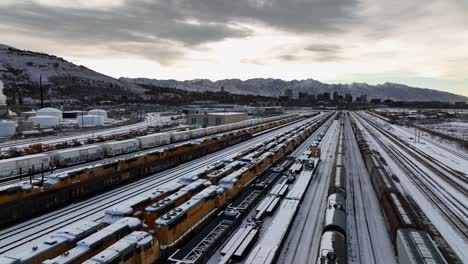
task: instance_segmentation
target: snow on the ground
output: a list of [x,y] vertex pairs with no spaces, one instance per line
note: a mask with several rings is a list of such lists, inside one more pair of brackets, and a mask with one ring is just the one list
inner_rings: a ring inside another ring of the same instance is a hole
[[468,122],[464,122],[460,120],[461,121],[445,122],[438,124],[423,124],[422,126],[424,127],[440,133],[454,137],[459,139],[463,139],[468,140]]
[[345,169],[347,184],[347,236],[349,244],[348,249],[348,263],[366,263],[373,264],[381,263],[392,264],[396,263],[393,248],[388,234],[386,222],[381,212],[379,203],[376,195],[373,189],[370,176],[367,171],[352,130],[348,124],[345,128],[345,134],[344,138],[345,146]]
[[[363,132],[371,148],[377,150],[380,154],[387,162],[388,166],[392,171],[400,179],[400,184],[406,191],[416,202],[432,223],[438,230],[457,255],[464,263],[468,263],[468,244],[457,230],[455,230],[445,217],[427,196],[422,192],[418,186],[414,184],[411,178],[400,168],[400,164],[394,161],[381,145],[377,142],[373,138],[365,128]],[[437,182],[442,183],[442,187],[438,191],[444,191],[444,188],[449,186],[439,179]],[[460,197],[467,204],[468,197]],[[424,166],[418,166],[431,175],[427,168],[426,169],[422,168]],[[461,164],[465,164],[465,172],[468,165],[465,160],[465,162]],[[432,180],[439,177],[432,175]],[[400,137],[404,139],[407,135]],[[396,128],[393,132],[399,131]]]

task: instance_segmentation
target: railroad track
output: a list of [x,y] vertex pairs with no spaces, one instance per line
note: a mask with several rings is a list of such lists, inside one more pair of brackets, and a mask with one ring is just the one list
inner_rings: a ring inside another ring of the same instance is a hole
[[[3,253],[41,237],[50,233],[73,222],[90,217],[98,213],[102,212],[106,209],[130,198],[148,191],[156,187],[169,182],[187,173],[210,164],[218,160],[224,159],[263,141],[275,134],[279,134],[286,131],[291,127],[297,126],[305,121],[298,124],[294,124],[251,140],[232,147],[220,152],[219,151],[201,158],[169,170],[127,185],[104,194],[65,208],[55,213],[50,213],[5,230],[0,233],[0,240],[5,242],[1,247],[0,253]],[[28,231],[35,228],[39,230],[31,235]],[[102,216],[94,218],[98,221]]]
[[[154,150],[170,148],[172,146],[179,145],[180,143],[192,141],[192,139],[186,141],[178,142],[152,148],[124,154],[93,161],[72,165],[67,167],[54,169],[53,171],[44,172],[44,177],[45,177],[51,174],[70,170],[82,167],[90,166],[107,162],[116,161],[120,159],[124,159],[132,157],[136,155],[143,155],[150,152],[154,151]],[[17,176],[5,178],[0,178],[0,186],[4,186],[32,177],[32,179],[40,180],[42,177],[42,173],[31,175],[27,175]],[[261,132],[254,134],[254,136],[262,135],[271,131],[282,128],[289,125],[303,121],[302,119],[290,123],[271,128]],[[245,129],[247,128],[243,128],[216,134],[199,138],[200,139],[222,134],[236,131]],[[313,116],[311,120],[320,120],[325,116],[321,115]]]
[[[454,188],[464,195],[468,197],[468,192],[467,188],[461,185],[468,185],[468,178],[462,173],[449,167],[438,160],[430,156],[426,153],[422,151],[411,145],[409,145],[404,142],[399,138],[385,130],[381,128],[376,124],[371,122],[368,122],[372,127],[388,138],[394,143],[405,150],[408,153],[415,159],[422,163],[423,165],[431,170],[447,182]],[[455,180],[450,176],[454,176],[456,178]],[[464,208],[468,211],[468,206]],[[441,171],[441,169],[445,171]],[[447,175],[447,173],[451,175]]]
[[[291,228],[301,230],[294,233],[298,236],[292,237],[291,232],[285,239],[285,245],[281,251],[278,262],[287,263],[315,263],[317,260],[317,249],[320,244],[322,225],[322,221],[325,214],[325,208],[327,201],[327,193],[331,170],[332,165],[325,167],[322,160],[321,165],[316,172],[316,176],[320,173],[325,172],[321,177],[314,177],[309,184],[308,190],[305,195],[304,199],[301,203],[301,207],[298,211]],[[326,146],[322,146],[322,155],[326,156],[330,155],[326,149],[329,149],[329,145],[334,145],[330,143],[331,137],[338,138],[338,133],[332,130],[337,128],[332,125],[322,141]],[[335,148],[332,152],[334,156],[336,152],[337,142]],[[330,159],[328,156],[324,159]]]
[[[394,160],[397,161],[398,166],[407,174],[409,179],[431,200],[435,207],[437,207],[451,225],[463,236],[465,240],[468,239],[468,225],[466,219],[468,219],[468,210],[465,204],[461,202],[432,178],[406,155],[400,150],[393,146],[386,144],[376,133],[376,131],[385,136],[395,144],[402,148],[416,160],[418,155],[410,151],[411,148],[406,148],[394,139],[388,137],[379,127],[367,120],[359,116],[361,123],[376,141],[380,143],[381,145]],[[369,126],[375,130],[372,132]],[[423,160],[421,164],[426,165]],[[364,125],[365,121],[368,125]],[[443,175],[439,174],[435,173],[439,176]],[[448,203],[453,203],[450,205],[446,204]]]
[[[363,196],[366,192],[363,187],[362,177],[368,177],[366,169],[361,167],[356,163],[359,163],[364,166],[362,158],[359,151],[356,139],[349,123],[349,119],[347,119],[345,123],[345,128],[346,133],[345,140],[345,149],[349,148],[349,151],[344,150],[348,155],[346,166],[347,194],[347,210],[348,226],[351,218],[353,219],[355,228],[357,252],[353,252],[348,245],[348,257],[351,252],[357,254],[356,257],[355,263],[379,263],[384,262],[384,260],[378,261],[376,257],[377,255],[374,249],[374,245],[373,238],[376,234],[371,234],[371,227],[368,220],[375,216],[370,215],[369,208],[365,209],[366,203]],[[357,216],[360,215],[365,217],[364,222],[366,223],[365,234],[361,233],[362,229],[357,227],[364,221]],[[354,175],[350,174],[350,171],[353,166],[356,170]],[[368,255],[361,256],[364,252]],[[354,213],[359,210],[360,214]],[[348,231],[348,241],[350,235]],[[353,206],[349,206],[350,203]]]

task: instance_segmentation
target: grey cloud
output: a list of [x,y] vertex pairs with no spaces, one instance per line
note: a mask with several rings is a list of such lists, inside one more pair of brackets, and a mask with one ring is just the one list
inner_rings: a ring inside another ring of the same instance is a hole
[[[0,20],[3,28],[20,29],[22,34],[56,40],[57,44],[80,45],[87,45],[91,48],[96,45],[108,46],[120,52],[143,52],[144,56],[163,63],[167,63],[184,55],[184,48],[199,48],[201,44],[220,41],[226,38],[243,38],[253,34],[249,28],[241,27],[242,23],[253,24],[260,24],[285,30],[302,33],[316,33],[343,30],[344,25],[349,23],[354,19],[352,10],[357,6],[357,0],[219,0],[175,0],[135,1],[126,1],[122,6],[105,9],[88,9],[47,6],[28,1],[22,1],[0,9]],[[194,21],[197,23],[188,23],[184,21]]]
[[305,47],[304,50],[313,53],[313,59],[317,61],[325,62],[334,61],[340,61],[346,59],[340,55],[342,49],[339,45],[333,44],[312,44]]

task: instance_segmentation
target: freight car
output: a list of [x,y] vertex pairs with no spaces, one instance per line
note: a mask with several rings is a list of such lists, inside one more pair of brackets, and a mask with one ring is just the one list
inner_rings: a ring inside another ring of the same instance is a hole
[[32,175],[48,171],[55,167],[64,167],[74,165],[80,163],[93,161],[101,157],[100,154],[102,151],[104,157],[112,157],[123,154],[148,149],[167,144],[179,142],[186,140],[198,138],[211,135],[215,133],[221,133],[255,124],[257,124],[256,127],[247,127],[245,131],[253,134],[261,131],[267,128],[257,125],[266,122],[271,122],[265,125],[269,128],[280,125],[300,119],[301,117],[291,114],[263,119],[260,121],[249,121],[235,126],[231,125],[198,129],[196,132],[184,131],[165,133],[157,133],[126,140],[108,142],[89,146],[90,150],[85,147],[81,147],[55,151],[48,153],[30,155],[7,159],[0,160],[0,178],[14,177],[24,175]]
[[226,133],[215,140],[205,139],[213,143],[208,147],[201,143],[181,143],[181,145],[166,149],[150,150],[143,154],[137,154],[132,157],[118,159],[114,161],[104,162],[88,166],[79,167],[71,170],[57,173],[50,175],[45,181],[42,188],[27,189],[14,187],[1,187],[5,190],[0,192],[0,201],[3,202],[0,208],[0,226],[21,218],[27,217],[54,208],[78,201],[87,196],[110,188],[126,182],[150,175],[158,171],[226,147],[251,137],[247,131],[239,131],[230,133]]
[[142,225],[141,221],[139,219],[127,217],[128,218],[123,218],[116,222],[81,240],[76,243],[76,246],[62,254],[52,259],[48,259],[43,262],[43,264],[79,264],[102,251],[108,246],[117,241],[122,237],[140,229]]
[[209,186],[186,202],[167,213],[155,221],[156,230],[155,231],[156,236],[160,241],[162,248],[173,247],[186,236],[209,220],[210,216],[214,216],[217,211],[225,205],[226,201],[225,193],[222,187],[214,186]]
[[96,145],[92,145],[88,146],[81,147],[55,151],[51,154],[52,158],[53,164],[58,167],[64,167],[88,161],[92,161],[104,158],[104,151],[100,146]]
[[2,160],[0,160],[0,178],[4,178],[16,176],[21,175],[26,175],[39,173],[44,172],[49,170],[51,160],[49,154],[35,154],[31,155]]
[[106,156],[110,157],[133,152],[139,150],[139,141],[136,139],[129,139],[127,140],[117,141],[105,143],[102,146],[103,149],[106,155]]
[[346,205],[346,189],[345,168],[343,162],[343,153],[344,143],[343,139],[344,135],[343,130],[343,126],[340,126],[340,131],[337,150],[337,155],[335,159],[335,165],[332,172],[328,190],[327,208],[326,209],[324,223],[318,257],[317,263],[324,264],[332,263],[335,264],[347,264],[347,248]]
[[82,263],[87,264],[147,264],[156,263],[160,257],[160,247],[158,240],[153,238],[151,234],[143,231],[134,231],[118,241],[100,253]]
[[22,248],[19,250],[7,253],[0,258],[0,263],[15,263],[19,264],[23,263],[34,264],[38,264],[47,259],[55,257],[74,247],[76,242],[97,231],[100,227],[98,223],[91,221],[87,221],[83,220],[61,229],[50,235],[49,238],[31,247],[26,248]]
[[420,210],[415,210],[410,204],[405,196],[401,193],[394,183],[384,167],[381,165],[382,161],[378,152],[371,151],[361,132],[354,120],[351,123],[359,146],[368,171],[371,176],[372,186],[378,197],[381,209],[386,220],[389,235],[394,246],[394,249],[400,264],[433,263],[439,263],[443,264],[447,263],[438,249],[430,237],[426,226],[419,222],[420,216]]
[[150,134],[145,136],[137,137],[136,139],[138,140],[140,148],[141,150],[152,148],[159,146],[168,144],[171,142],[171,138],[169,133],[157,133],[153,134]]

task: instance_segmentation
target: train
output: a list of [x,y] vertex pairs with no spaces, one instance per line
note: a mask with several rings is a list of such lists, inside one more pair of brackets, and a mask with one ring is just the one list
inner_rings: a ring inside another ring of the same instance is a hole
[[49,171],[55,168],[62,168],[82,163],[125,154],[148,149],[156,147],[211,135],[249,127],[256,126],[287,119],[295,119],[299,116],[292,114],[287,114],[268,118],[252,119],[230,124],[184,131],[178,131],[163,133],[156,133],[138,137],[131,139],[119,140],[72,148],[53,151],[46,153],[35,154],[0,160],[0,178],[5,178],[19,176],[23,175],[27,176]]
[[84,264],[149,264],[157,262],[160,257],[160,248],[159,241],[153,237],[150,233],[142,231],[134,231],[118,241],[106,249],[83,263]]
[[[232,200],[245,190],[247,186],[252,184],[258,175],[274,164],[278,162],[303,141],[324,122],[326,118],[314,124],[309,122],[287,132],[281,136],[273,138],[242,153],[247,156],[263,148],[263,154],[251,155],[248,162],[238,155],[233,159],[214,163],[194,171],[174,182],[144,194],[136,196],[107,210],[101,223],[87,221],[74,223],[52,234],[50,239],[44,241],[39,248],[49,248],[44,252],[34,247],[32,251],[37,253],[33,259],[40,263],[48,264],[83,263],[93,264],[102,263],[151,263],[162,262],[181,244],[192,238],[194,233],[204,227],[208,221],[223,211]],[[1,261],[8,260],[4,263],[28,263],[21,256],[13,255],[3,255]],[[229,172],[214,184],[208,175],[224,168],[235,168],[223,170]],[[70,236],[57,241],[57,247],[51,247],[58,236],[69,232]],[[273,140],[278,140],[278,144],[270,144]],[[152,222],[152,226],[147,224]]]
[[129,199],[124,202],[107,209],[103,221],[108,224],[125,216],[133,216],[143,219],[144,223],[148,230],[155,230],[154,221],[170,210],[180,205],[197,193],[203,188],[210,185],[218,185],[224,188],[227,193],[227,200],[231,201],[235,199],[243,188],[251,182],[256,176],[260,174],[281,158],[288,152],[292,150],[294,146],[295,139],[287,137],[298,130],[294,130],[287,133],[265,141],[250,148],[236,156],[232,159],[216,162],[193,171],[179,178],[177,182],[144,194],[139,195]]
[[432,239],[428,227],[419,219],[423,219],[422,213],[419,209],[414,207],[414,203],[410,202],[411,198],[407,196],[398,189],[391,175],[383,165],[382,159],[380,155],[377,151],[371,150],[361,130],[357,125],[355,120],[351,119],[351,126],[353,130],[362,156],[371,179],[372,186],[377,196],[383,216],[386,220],[389,236],[393,245],[395,254],[400,264],[425,263],[448,263]]
[[93,194],[106,190],[124,183],[148,176],[162,170],[238,143],[251,138],[253,134],[280,125],[296,120],[300,117],[293,116],[288,118],[254,127],[238,130],[194,140],[176,143],[165,148],[149,150],[124,157],[104,161],[95,164],[80,166],[48,175],[39,185],[23,182],[0,187],[0,226],[62,206],[78,201]]
[[340,131],[334,166],[331,174],[331,178],[329,182],[327,202],[320,244],[318,255],[317,264],[347,264],[347,248],[346,205],[346,176],[343,162],[344,148],[344,124],[342,116],[340,119]]

